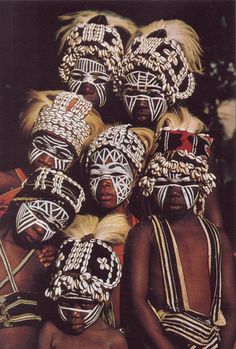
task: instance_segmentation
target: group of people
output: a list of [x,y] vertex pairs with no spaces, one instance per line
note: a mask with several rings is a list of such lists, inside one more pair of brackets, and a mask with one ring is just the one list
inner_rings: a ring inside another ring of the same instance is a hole
[[235,338],[236,306],[232,248],[223,227],[217,196],[216,174],[211,148],[213,140],[203,122],[189,112],[185,104],[195,90],[195,74],[202,74],[201,49],[198,35],[192,27],[180,20],[159,20],[138,28],[133,21],[110,11],[80,11],[59,17],[64,23],[57,33],[60,44],[59,52],[60,56],[59,75],[64,85],[61,90],[29,91],[27,102],[19,117],[20,131],[27,138],[29,146],[27,167],[0,172],[0,255],[2,263],[0,269],[0,341],[2,349],[58,349],[65,348],[162,349],[233,348]]

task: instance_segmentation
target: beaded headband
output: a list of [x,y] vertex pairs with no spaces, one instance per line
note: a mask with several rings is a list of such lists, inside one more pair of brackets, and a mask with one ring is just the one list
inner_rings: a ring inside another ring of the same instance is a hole
[[187,152],[195,154],[197,156],[201,156],[203,159],[208,160],[211,150],[211,146],[213,139],[209,135],[204,133],[196,134],[183,130],[178,129],[176,130],[172,130],[168,127],[164,127],[161,131],[155,143],[155,151],[158,152],[163,153],[167,151],[178,150],[186,150]]
[[124,77],[133,71],[140,69],[151,71],[155,74],[160,82],[160,86],[168,101],[171,105],[175,103],[177,99],[185,99],[192,95],[195,88],[195,81],[193,75],[190,71],[184,52],[176,40],[170,40],[166,38],[151,37],[137,36],[128,49],[122,61],[122,67],[119,72],[120,79],[119,83],[122,87]]
[[116,254],[109,245],[102,241],[97,239],[92,239],[88,241],[76,240],[69,238],[63,242],[59,250],[55,265],[55,271],[51,281],[50,285],[46,291],[45,295],[55,300],[65,293],[72,292],[76,292],[82,296],[89,296],[93,299],[102,302],[109,300],[109,291],[116,286],[120,282],[121,274],[121,266],[118,258]]
[[106,146],[110,146],[115,148],[119,150],[126,156],[130,159],[139,172],[141,172],[145,156],[145,146],[137,135],[130,129],[131,125],[129,124],[123,124],[125,125],[114,126],[109,128],[103,132],[99,134],[99,135],[90,145],[88,151],[86,162],[87,167],[89,163],[89,159],[90,155],[100,148]]
[[67,48],[63,57],[62,62],[59,67],[59,74],[63,82],[67,82],[75,64],[78,59],[90,55],[102,59],[108,73],[117,76],[117,67],[120,63],[124,53],[123,44],[119,33],[116,28],[108,25],[91,23],[79,24],[72,29],[66,40]]
[[21,202],[39,199],[43,199],[47,200],[54,201],[60,205],[66,206],[69,210],[75,213],[78,213],[85,199],[85,195],[83,190],[81,186],[67,175],[60,171],[54,169],[46,168],[39,168],[30,175],[22,185],[22,189],[16,197],[11,201],[16,202]]
[[85,118],[88,113],[92,107],[92,103],[84,99],[83,95],[78,95],[74,93],[68,92],[62,92],[58,94],[53,102],[52,106],[44,106],[41,110],[38,116],[31,133],[33,136],[36,132],[43,131],[49,131],[65,140],[72,145],[75,149],[77,155],[79,155],[84,143],[89,136],[91,132],[90,126],[86,123]]

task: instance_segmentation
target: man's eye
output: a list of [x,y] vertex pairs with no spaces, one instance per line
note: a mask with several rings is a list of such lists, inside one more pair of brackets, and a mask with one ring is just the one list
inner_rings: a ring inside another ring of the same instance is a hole
[[135,96],[139,94],[139,92],[138,91],[130,90],[126,90],[124,93],[125,97],[126,95],[129,96]]
[[62,152],[58,152],[56,155],[59,159],[66,160],[70,157],[66,154]]
[[94,81],[95,84],[108,83],[108,81],[104,79],[100,78],[95,78]]
[[72,75],[70,76],[76,80],[82,80],[83,78],[83,74],[78,72],[73,72],[70,74]]
[[47,147],[43,142],[39,141],[35,141],[34,143],[37,148],[41,150],[46,150],[47,148]]

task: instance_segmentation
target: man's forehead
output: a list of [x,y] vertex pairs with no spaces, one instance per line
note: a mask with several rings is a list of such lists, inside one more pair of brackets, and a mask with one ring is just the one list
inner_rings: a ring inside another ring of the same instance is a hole
[[99,72],[106,73],[107,71],[105,66],[102,61],[94,57],[92,58],[80,58],[76,63],[73,70],[80,70],[88,73],[92,73]]
[[154,74],[148,72],[142,71],[134,71],[125,76],[125,80],[126,80],[125,84],[130,86],[134,86],[139,89],[144,89],[148,87],[154,87],[160,89],[160,84],[157,78]]
[[167,172],[166,175],[162,175],[162,176],[157,178],[157,181],[167,181],[173,183],[181,183],[190,182],[192,181],[191,177],[186,175],[182,173],[172,172]]

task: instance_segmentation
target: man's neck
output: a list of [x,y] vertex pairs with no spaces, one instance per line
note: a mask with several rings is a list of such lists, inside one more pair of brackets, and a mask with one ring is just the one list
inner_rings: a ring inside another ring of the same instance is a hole
[[197,216],[193,211],[193,209],[191,209],[186,211],[181,214],[171,214],[167,215],[163,214],[162,216],[167,219],[170,223],[177,223],[181,222],[181,224],[190,224],[196,222],[197,218]]

